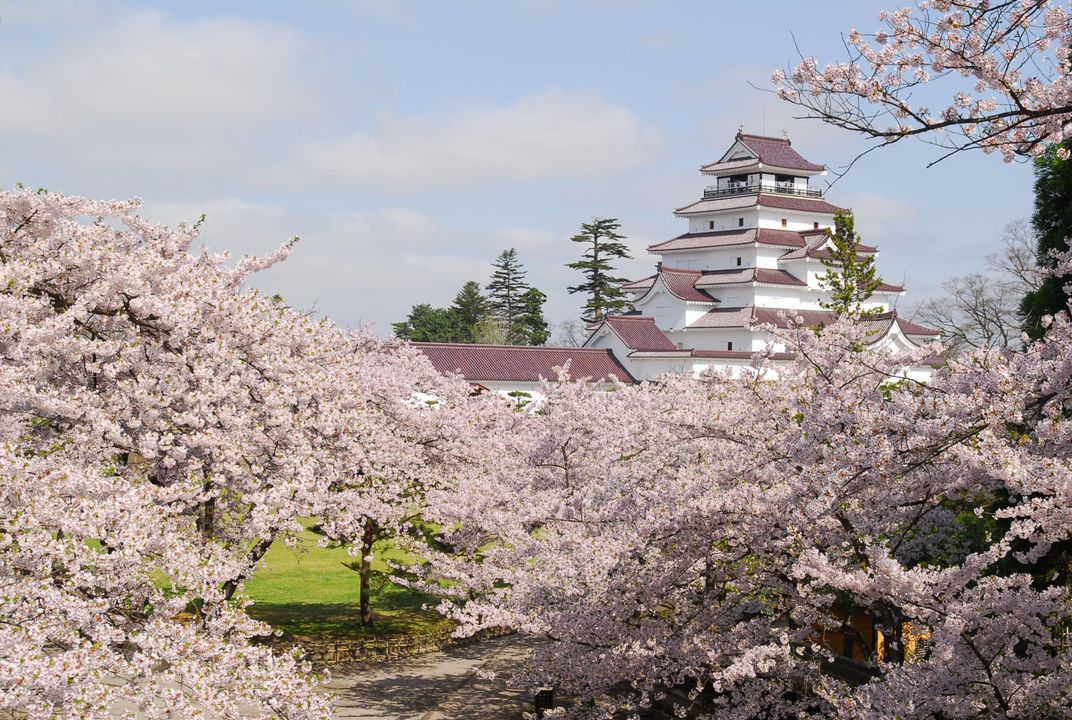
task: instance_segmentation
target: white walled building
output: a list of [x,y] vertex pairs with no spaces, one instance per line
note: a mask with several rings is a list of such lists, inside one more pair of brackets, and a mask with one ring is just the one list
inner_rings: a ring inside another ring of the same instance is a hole
[[[647,249],[659,258],[655,274],[624,286],[633,296],[634,312],[611,316],[593,327],[584,347],[608,349],[634,378],[644,380],[669,372],[699,373],[711,367],[742,368],[749,365],[754,351],[772,350],[774,360],[788,360],[784,346],[756,325],[786,326],[791,318],[801,318],[809,326],[831,322],[834,316],[819,303],[831,299],[818,280],[828,270],[821,260],[830,255],[827,229],[833,227],[835,213],[842,209],[822,199],[822,191],[810,184],[813,177],[825,173],[825,167],[808,162],[793,149],[789,140],[737,133],[734,143],[717,162],[702,166],[700,172],[715,179],[698,200],[674,211],[688,222],[688,232]],[[881,311],[872,321],[872,348],[910,349],[937,338],[939,332],[901,319],[891,307],[892,299],[905,293],[903,287],[883,283],[863,307]],[[860,245],[860,254],[877,255],[877,248]],[[911,375],[929,376],[928,368],[910,369]]]

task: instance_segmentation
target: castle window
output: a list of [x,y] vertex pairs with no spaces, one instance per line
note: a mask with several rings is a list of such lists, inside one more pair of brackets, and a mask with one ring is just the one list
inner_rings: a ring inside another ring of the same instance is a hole
[[732,351],[733,349],[733,345],[732,341],[728,341],[727,344],[727,350]]
[[783,218],[781,220],[781,227],[785,228],[786,226],[787,228],[787,219]]
[[736,260],[736,264],[739,268],[742,264],[742,257],[737,257]]
[[743,227],[744,225],[744,218],[739,218],[738,221],[738,225],[739,227]]
[[813,223],[813,229],[819,229],[819,221],[818,223],[817,221]]
[[709,221],[709,229],[713,230],[715,225],[714,221],[712,220],[713,221]]

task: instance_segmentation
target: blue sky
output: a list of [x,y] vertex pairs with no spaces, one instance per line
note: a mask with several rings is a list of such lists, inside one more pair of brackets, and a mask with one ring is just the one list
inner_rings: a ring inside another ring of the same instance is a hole
[[[876,29],[882,2],[643,2],[626,0],[362,1],[137,3],[51,0],[0,3],[0,185],[25,184],[96,197],[143,197],[143,215],[170,224],[208,214],[202,238],[211,249],[262,254],[295,234],[302,238],[291,258],[253,283],[301,308],[314,307],[346,327],[370,322],[382,335],[417,302],[447,305],[465,280],[484,282],[497,252],[515,246],[533,284],[548,294],[547,316],[554,322],[576,317],[582,300],[564,290],[579,279],[562,265],[576,258],[570,235],[592,216],[618,216],[636,257],[621,268],[625,276],[647,275],[654,260],[643,248],[685,231],[671,210],[697,198],[706,183],[696,168],[721,156],[737,130],[789,136],[803,156],[837,169],[866,147],[860,137],[791,116],[798,113],[768,92],[770,72],[793,63],[797,48],[824,61],[842,58],[841,33]],[[829,191],[832,202],[853,207],[864,242],[880,245],[879,269],[888,280],[909,285],[903,308],[939,291],[943,279],[980,268],[1006,222],[1031,214],[1031,168],[980,154],[961,154],[926,170],[939,151],[920,143],[905,143],[868,156]]]

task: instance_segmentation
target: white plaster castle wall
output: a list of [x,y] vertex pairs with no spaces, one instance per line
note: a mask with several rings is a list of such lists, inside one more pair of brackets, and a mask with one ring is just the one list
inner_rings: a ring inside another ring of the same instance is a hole
[[691,371],[693,358],[687,357],[671,358],[630,357],[628,366],[630,371],[637,380],[651,380],[667,374],[678,374]]
[[686,323],[687,304],[667,291],[661,280],[657,280],[651,292],[634,305],[645,315],[655,318],[655,323],[659,328],[664,330],[683,327]]
[[754,351],[754,332],[743,328],[703,329],[698,327],[670,333],[671,340],[677,343],[684,343],[686,347],[694,347],[706,350],[729,350],[728,343],[733,343],[732,351]]
[[780,248],[768,246],[760,246],[755,249],[756,266],[760,268],[775,269],[779,268],[778,258],[787,252],[786,248]]
[[[830,227],[832,221],[829,215],[771,208],[761,207],[752,210],[756,215],[756,226],[763,228],[780,229],[795,231],[813,230],[817,222],[819,228]],[[785,225],[781,224],[783,219],[787,221]]]
[[615,333],[605,325],[598,335],[585,344],[586,347],[606,349],[610,349],[616,358],[632,373],[633,369],[628,361],[628,354],[632,351],[625,346]]
[[[756,227],[755,208],[744,208],[737,211],[732,211],[722,214],[709,214],[689,218],[689,233],[699,233],[720,231],[752,228]],[[739,223],[742,218],[745,224]]]
[[[661,255],[664,267],[705,270],[733,269],[737,267],[736,260],[739,256],[742,260],[741,267],[753,267],[756,263],[756,248],[752,245],[743,245],[731,247],[684,252],[675,252]],[[783,253],[787,250],[781,249]]]

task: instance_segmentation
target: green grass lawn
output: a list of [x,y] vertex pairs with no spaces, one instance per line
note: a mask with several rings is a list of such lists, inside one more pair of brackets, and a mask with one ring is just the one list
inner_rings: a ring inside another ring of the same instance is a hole
[[[449,627],[448,621],[431,609],[422,609],[422,603],[433,607],[438,603],[435,597],[404,588],[377,577],[372,583],[373,628],[362,628],[358,623],[358,574],[342,564],[355,561],[343,548],[318,548],[316,535],[307,529],[301,534],[297,547],[290,548],[280,541],[275,542],[266,554],[259,569],[245,584],[245,595],[255,602],[249,609],[250,615],[291,636],[348,638],[431,631]],[[385,560],[407,561],[406,555],[388,543],[376,546],[374,569],[387,570]]]

